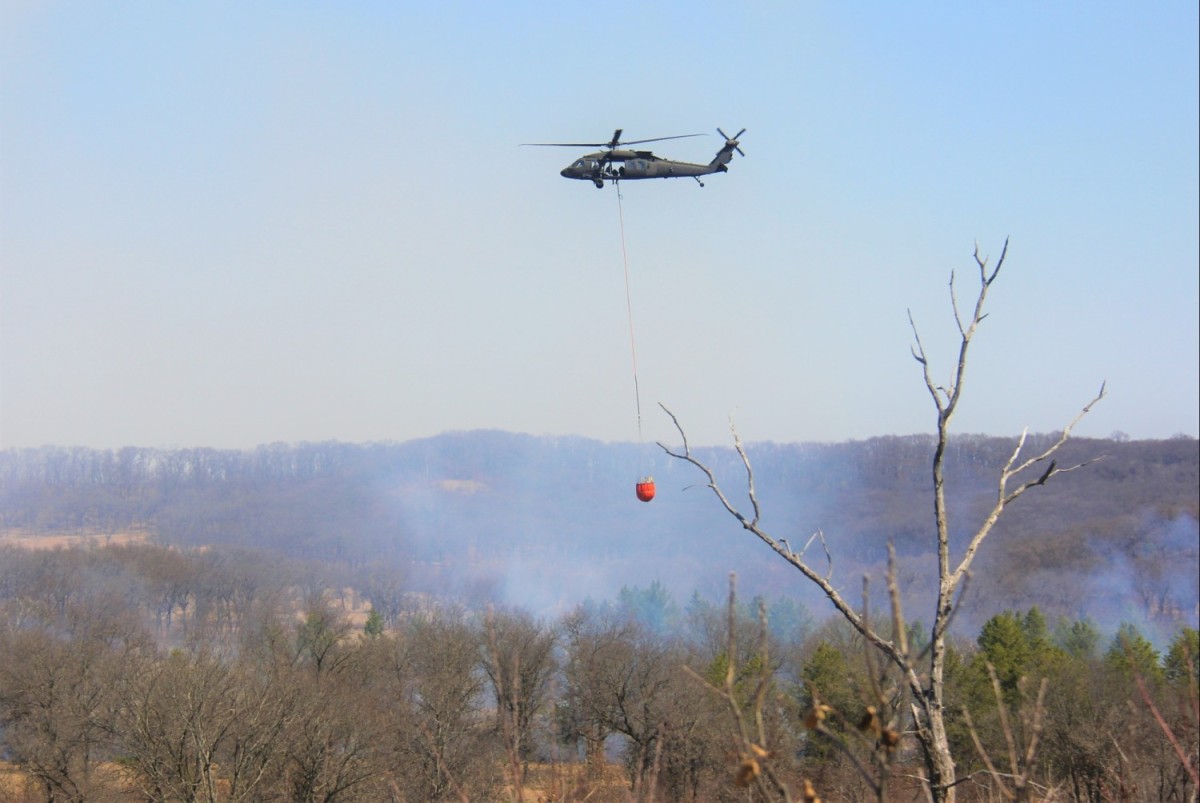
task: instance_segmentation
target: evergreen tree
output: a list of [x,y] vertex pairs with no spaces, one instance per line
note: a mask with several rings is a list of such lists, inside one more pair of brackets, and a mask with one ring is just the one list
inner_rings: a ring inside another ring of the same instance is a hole
[[1167,679],[1173,682],[1185,680],[1189,677],[1194,684],[1200,679],[1200,633],[1197,629],[1184,627],[1176,635],[1169,646],[1168,651],[1164,659],[1164,673]]
[[618,605],[622,615],[637,622],[656,635],[665,635],[673,630],[679,622],[680,612],[669,591],[660,581],[656,580],[647,588],[623,586],[618,595]]
[[1049,647],[1049,638],[1048,629],[1045,617],[1037,606],[1032,606],[1022,620],[1022,630],[1033,654],[1045,650]]
[[1054,641],[1055,645],[1073,659],[1090,660],[1097,656],[1101,636],[1093,622],[1087,618],[1073,621],[1061,616],[1055,628]]
[[363,630],[365,635],[371,638],[375,638],[381,635],[384,630],[384,620],[381,614],[373,607],[369,611]]
[[[847,722],[854,722],[863,708],[855,681],[844,653],[827,642],[822,641],[803,665],[801,671],[802,684],[797,692],[801,710],[810,713],[817,704],[829,706],[834,714],[824,722],[834,732],[845,732]],[[817,759],[834,753],[834,747],[826,740],[814,735],[805,753]]]
[[914,653],[920,653],[924,651],[929,643],[929,634],[927,629],[923,622],[918,619],[909,624],[907,628],[907,635],[910,651]]
[[767,607],[769,633],[782,644],[798,644],[804,640],[813,629],[812,617],[805,606],[791,597],[780,596],[769,602],[758,596],[749,604],[747,612],[753,620],[757,621],[759,603],[763,602]]
[[1066,660],[1066,654],[1051,642],[1045,617],[1036,606],[1022,615],[1014,611],[1006,611],[993,617],[985,623],[977,640],[979,651],[971,662],[968,672],[969,707],[973,710],[986,710],[994,707],[994,697],[986,668],[989,662],[994,669],[1007,705],[1016,706],[1020,700],[1020,683],[1023,678],[1036,682],[1050,674]]
[[801,672],[803,686],[800,692],[800,702],[805,709],[811,708],[816,700],[831,707],[844,718],[853,718],[862,706],[859,700],[858,685],[844,653],[827,642],[821,642],[803,665]]
[[1134,624],[1127,622],[1121,625],[1105,656],[1105,664],[1123,676],[1129,677],[1136,674],[1148,680],[1159,681],[1163,676],[1159,653]]
[[[1016,691],[1018,681],[1026,672],[1031,662],[1032,652],[1022,618],[1013,611],[1006,611],[993,617],[984,624],[977,641],[980,650],[974,663],[985,661],[993,666],[1002,689],[1007,695]],[[982,677],[986,679],[986,670],[980,665],[976,670],[982,670]]]

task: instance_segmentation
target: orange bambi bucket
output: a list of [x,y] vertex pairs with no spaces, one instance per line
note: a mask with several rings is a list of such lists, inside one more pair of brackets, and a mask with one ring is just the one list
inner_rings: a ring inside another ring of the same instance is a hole
[[656,490],[653,477],[647,476],[636,484],[635,488],[637,497],[640,501],[649,502],[654,498]]

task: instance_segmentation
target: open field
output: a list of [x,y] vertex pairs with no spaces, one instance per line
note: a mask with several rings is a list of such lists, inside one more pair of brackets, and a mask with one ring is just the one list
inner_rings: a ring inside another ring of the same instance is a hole
[[110,533],[88,532],[52,532],[46,533],[32,532],[19,528],[2,528],[0,532],[0,546],[10,546],[32,550],[45,550],[74,547],[99,546],[112,546],[148,542],[151,532],[144,530],[133,530]]

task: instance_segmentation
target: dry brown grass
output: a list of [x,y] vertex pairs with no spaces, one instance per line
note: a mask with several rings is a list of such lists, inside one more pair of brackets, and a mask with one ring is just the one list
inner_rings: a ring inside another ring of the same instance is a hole
[[[599,778],[589,778],[582,764],[541,763],[530,765],[524,787],[523,803],[564,803],[587,800],[591,803],[629,803],[632,799],[624,772],[618,764],[608,764]],[[12,763],[0,761],[0,803],[31,803],[45,798],[30,776]],[[115,765],[105,764],[98,768],[94,779],[97,783],[96,793],[105,801],[131,801],[137,799],[136,788],[127,771]],[[509,788],[500,795],[502,800],[516,800]]]
[[10,763],[0,761],[0,803],[17,803],[21,801],[34,799],[29,777]]
[[97,547],[143,543],[149,540],[151,534],[146,530],[133,530],[111,533],[89,532],[33,532],[18,528],[5,528],[0,531],[0,546],[9,546],[32,550],[49,550],[76,547]]
[[[628,803],[633,800],[625,772],[619,764],[605,764],[599,777],[589,777],[586,766],[581,763],[555,763],[530,763],[523,785],[523,803],[564,803],[587,800],[591,803]],[[511,788],[506,788],[501,799],[516,800]]]
[[[135,785],[127,770],[113,763],[103,763],[96,768],[91,779],[93,785],[89,799],[99,803],[131,803],[145,798],[138,795]],[[0,803],[36,803],[45,799],[45,793],[38,785],[34,778],[12,763],[0,761]]]

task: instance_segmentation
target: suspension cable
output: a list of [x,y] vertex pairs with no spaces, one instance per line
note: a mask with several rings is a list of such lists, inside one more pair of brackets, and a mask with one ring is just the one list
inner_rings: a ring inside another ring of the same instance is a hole
[[622,195],[620,189],[619,181],[613,181],[617,193],[622,256],[623,260],[630,340],[635,397],[637,417],[638,441],[639,445],[643,442],[642,431],[642,418],[638,380],[637,356],[628,262],[624,232]]

